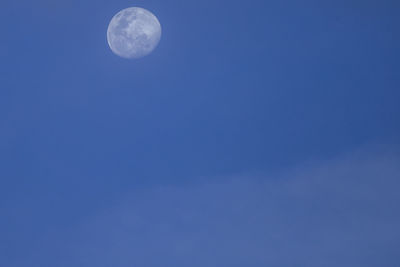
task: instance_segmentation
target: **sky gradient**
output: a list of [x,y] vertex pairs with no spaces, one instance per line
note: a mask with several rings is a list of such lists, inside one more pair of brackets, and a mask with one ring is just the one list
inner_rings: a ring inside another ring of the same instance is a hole
[[[3,0],[0,4],[0,249],[0,266],[194,266],[395,266],[400,261],[394,250],[399,246],[399,209],[396,205],[399,186],[400,104],[400,33],[400,4],[395,1],[322,1],[312,0],[188,1],[97,1]],[[107,45],[106,34],[108,23],[119,10],[133,6],[145,7],[159,18],[163,31],[160,44],[150,56],[136,60],[125,60],[114,55]]]

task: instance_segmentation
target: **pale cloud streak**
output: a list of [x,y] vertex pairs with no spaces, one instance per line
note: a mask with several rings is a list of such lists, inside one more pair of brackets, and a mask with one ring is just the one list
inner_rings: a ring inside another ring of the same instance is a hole
[[111,266],[115,267],[142,266],[208,267],[235,266],[328,266],[394,266],[400,261],[396,248],[400,247],[400,213],[399,202],[400,158],[394,154],[363,151],[325,162],[314,162],[277,175],[240,175],[206,183],[145,189],[122,198],[120,203],[88,218],[83,222],[67,230],[54,232],[43,238],[30,256],[22,255],[21,260],[16,266]]

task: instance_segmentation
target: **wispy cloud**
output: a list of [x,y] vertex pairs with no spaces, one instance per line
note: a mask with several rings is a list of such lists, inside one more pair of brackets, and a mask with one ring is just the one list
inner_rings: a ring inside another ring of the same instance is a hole
[[353,266],[396,266],[400,259],[397,250],[400,246],[400,193],[400,158],[395,154],[364,152],[328,161],[309,164],[275,176],[261,175],[242,175],[225,179],[221,182],[191,185],[150,188],[126,197],[117,205],[89,218],[84,222],[66,231],[53,233],[43,238],[30,256],[21,255],[21,262],[14,266],[114,266],[176,266],[208,267],[235,266]]

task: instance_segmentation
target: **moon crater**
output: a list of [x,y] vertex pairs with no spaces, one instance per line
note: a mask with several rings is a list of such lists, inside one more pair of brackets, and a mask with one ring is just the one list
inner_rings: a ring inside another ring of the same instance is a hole
[[158,44],[161,38],[161,26],[156,16],[149,11],[145,9],[137,7],[130,7],[119,12],[112,18],[107,31],[107,37],[108,43],[112,51],[120,57],[132,59],[144,57],[152,52]]

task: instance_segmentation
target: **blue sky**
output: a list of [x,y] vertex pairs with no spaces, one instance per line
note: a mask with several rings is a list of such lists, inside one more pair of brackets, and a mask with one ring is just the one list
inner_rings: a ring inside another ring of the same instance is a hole
[[[277,1],[174,1],[51,1],[3,0],[0,4],[0,185],[0,266],[161,266],[288,266],[394,266],[399,260],[393,251],[400,241],[399,232],[393,225],[399,222],[399,208],[392,204],[399,199],[392,190],[399,187],[399,180],[400,92],[400,36],[398,32],[400,4],[395,1]],[[107,46],[106,32],[109,21],[120,9],[138,5],[153,12],[161,22],[163,33],[160,44],[152,54],[139,60],[125,60],[114,55]],[[356,250],[352,255],[342,249],[341,243]],[[288,185],[305,191],[299,194],[287,189]],[[121,216],[126,216],[126,230],[121,230]],[[318,259],[309,258],[313,251],[319,254]],[[300,221],[299,225],[290,225],[286,221]],[[354,224],[365,226],[360,231]]]

